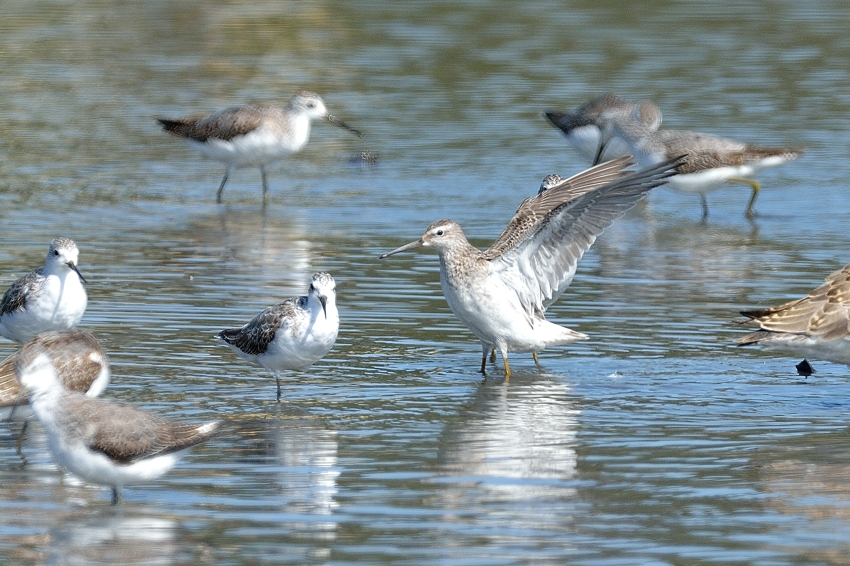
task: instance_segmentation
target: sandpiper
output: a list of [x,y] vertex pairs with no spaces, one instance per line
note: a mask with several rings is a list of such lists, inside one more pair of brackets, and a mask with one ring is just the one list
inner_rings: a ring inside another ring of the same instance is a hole
[[559,128],[575,148],[595,165],[604,161],[631,154],[629,147],[617,140],[610,139],[609,123],[615,119],[634,119],[652,131],[658,129],[662,121],[662,115],[658,106],[649,101],[643,101],[633,104],[613,94],[604,94],[590,100],[571,113],[548,112],[544,114],[552,124]]
[[20,343],[25,343],[41,332],[70,329],[77,325],[84,314],[87,304],[87,294],[84,286],[85,282],[77,267],[79,251],[73,240],[61,237],[51,241],[44,266],[16,280],[7,290],[0,301],[0,335]]
[[66,390],[79,392],[89,397],[98,397],[108,384],[110,377],[109,363],[106,356],[95,337],[91,333],[77,329],[61,331],[52,331],[39,334],[27,343],[19,350],[0,362],[0,421],[11,418],[26,419],[32,414],[26,406],[29,402],[25,392],[20,386],[17,375],[21,360],[31,359],[34,351],[43,351],[48,355],[60,382]]
[[768,348],[782,350],[807,357],[814,357],[850,365],[850,264],[828,276],[825,282],[806,296],[775,307],[762,310],[742,311],[743,315],[751,319],[748,323],[756,325],[761,329],[741,338],[738,342],[740,346],[758,344]]
[[339,316],[336,304],[336,283],[329,273],[321,272],[313,275],[307,296],[292,298],[264,310],[241,328],[226,329],[215,337],[228,345],[236,354],[245,360],[265,368],[273,373],[277,382],[277,402],[281,401],[280,372],[286,370],[304,370],[327,354],[335,343],[339,327]]
[[87,481],[111,486],[113,505],[119,501],[121,488],[126,485],[155,479],[172,468],[187,449],[210,438],[218,430],[219,422],[211,422],[201,425],[178,424],[125,403],[89,397],[63,388],[49,353],[43,348],[34,348],[18,362],[18,379],[28,392],[34,414],[47,431],[49,449],[56,464]]
[[450,220],[440,220],[431,224],[421,238],[385,254],[381,258],[420,246],[433,247],[439,254],[441,287],[451,310],[480,340],[483,350],[481,372],[485,374],[486,356],[492,348],[498,349],[504,361],[506,378],[511,375],[507,351],[535,353],[547,347],[566,344],[587,336],[546,321],[544,312],[563,292],[572,280],[578,261],[602,231],[628,210],[652,188],[664,183],[675,172],[676,158],[637,173],[625,169],[634,163],[624,157],[597,166],[571,177],[523,202],[505,230],[487,250],[481,251],[471,245],[458,224]]
[[618,118],[610,122],[611,139],[617,139],[628,145],[631,152],[642,166],[650,166],[676,155],[686,156],[676,176],[670,179],[667,187],[686,193],[696,193],[700,195],[704,220],[709,215],[705,194],[727,183],[740,183],[752,186],[752,194],[745,212],[747,218],[755,217],[753,209],[761,185],[751,177],[762,169],[779,165],[797,158],[804,150],[800,148],[756,146],[730,139],[693,131],[660,129],[654,130],[636,120]]
[[265,169],[266,165],[301,150],[308,142],[312,120],[323,118],[362,137],[361,133],[328,113],[324,103],[317,94],[304,90],[291,98],[285,108],[266,105],[250,105],[229,108],[201,118],[175,119],[157,119],[165,130],[179,137],[186,138],[202,155],[225,163],[227,167],[215,199],[220,203],[223,189],[233,168],[258,167],[261,171],[263,190],[263,203],[267,200],[268,188]]

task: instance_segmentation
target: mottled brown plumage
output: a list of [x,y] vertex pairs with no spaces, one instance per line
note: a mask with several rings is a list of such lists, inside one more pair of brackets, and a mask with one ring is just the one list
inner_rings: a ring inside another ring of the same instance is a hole
[[176,423],[154,414],[119,401],[87,398],[78,394],[69,394],[63,398],[64,409],[59,420],[65,435],[80,439],[89,450],[104,454],[117,464],[126,465],[135,461],[182,450],[208,440],[216,433],[217,427]]
[[757,343],[769,338],[774,333],[785,333],[800,334],[826,341],[834,340],[850,336],[850,264],[829,275],[825,282],[805,297],[785,303],[776,307],[761,310],[741,311],[760,327],[760,331],[745,336],[738,341],[740,345]]
[[471,245],[457,222],[446,219],[433,222],[419,239],[382,255],[381,259],[420,246],[433,247],[439,254],[441,288],[451,310],[481,341],[482,349],[481,373],[485,373],[486,357],[494,348],[500,351],[505,364],[505,376],[510,377],[508,351],[536,353],[547,347],[562,345],[586,338],[584,334],[553,324],[545,319],[544,312],[569,286],[581,256],[608,226],[627,211],[651,189],[664,183],[673,175],[677,160],[673,159],[642,171],[622,173],[631,162],[627,157],[588,170],[523,202],[508,226],[490,248],[483,252]]
[[805,150],[788,146],[771,148],[751,145],[735,140],[694,131],[661,129],[654,130],[634,119],[618,118],[609,123],[610,140],[626,144],[641,166],[649,166],[676,155],[684,155],[684,161],[677,171],[678,175],[669,181],[668,187],[683,192],[700,194],[704,219],[709,215],[705,194],[728,183],[739,183],[748,185],[753,189],[744,214],[751,219],[755,214],[753,208],[761,186],[753,177],[764,168],[777,166],[797,158]]
[[302,149],[308,143],[312,119],[325,119],[362,137],[361,133],[329,114],[321,98],[313,92],[303,91],[292,97],[284,108],[266,105],[252,105],[233,107],[199,118],[173,119],[157,119],[166,131],[186,140],[204,155],[225,163],[227,168],[217,193],[217,202],[221,202],[222,191],[232,170],[241,167],[256,167],[260,169],[263,189],[263,203],[267,200],[268,187],[265,166]]
[[796,159],[802,152],[802,148],[776,148],[756,146],[697,132],[674,130],[659,130],[656,135],[666,149],[667,154],[672,155],[677,153],[685,156],[677,171],[681,174],[688,174],[725,166],[739,167],[759,162],[770,157],[775,157],[787,160]]
[[22,360],[28,359],[28,350],[44,350],[49,356],[63,387],[68,390],[86,394],[98,378],[104,379],[104,383],[98,383],[96,395],[105,387],[109,377],[108,359],[95,338],[91,333],[78,329],[64,331],[56,331],[41,333],[27,343],[19,350],[0,362],[0,408],[8,406],[26,404],[28,400],[26,393],[22,392],[18,379],[18,374]]
[[282,109],[271,106],[248,106],[232,107],[201,118],[171,119],[158,119],[164,130],[177,136],[201,142],[205,142],[210,139],[230,140],[238,136],[246,135],[259,127],[265,119],[282,120],[284,116]]
[[589,192],[632,173],[627,168],[634,164],[629,157],[621,157],[575,175],[545,190],[541,190],[537,196],[525,199],[520,205],[508,225],[484,253],[485,259],[492,259],[512,248],[526,237],[544,217],[556,208],[564,205]]

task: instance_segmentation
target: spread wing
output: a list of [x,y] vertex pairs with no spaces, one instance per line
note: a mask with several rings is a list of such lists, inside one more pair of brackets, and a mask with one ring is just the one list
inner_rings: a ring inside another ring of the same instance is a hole
[[[601,186],[595,185],[588,189],[583,186],[547,190],[522,205],[516,217],[519,227],[507,229],[494,245],[499,244],[496,251],[492,247],[484,253],[494,269],[507,272],[529,313],[541,313],[559,297],[569,284],[575,272],[579,259],[605,229],[628,210],[651,189],[664,183],[667,178],[674,174],[679,157],[625,176],[617,175],[613,181],[609,180]],[[609,163],[618,164],[618,174],[628,161],[619,159]]]
[[521,203],[514,216],[500,235],[484,253],[486,259],[493,259],[510,250],[529,236],[549,213],[564,203],[630,174],[627,168],[635,163],[628,157],[622,157],[593,167],[575,175],[527,199]]
[[269,345],[274,339],[277,332],[290,332],[292,326],[297,325],[300,318],[298,314],[305,308],[306,297],[295,299],[289,299],[280,304],[268,308],[263,311],[243,327],[221,331],[218,336],[228,344],[235,346],[248,355],[256,355],[264,353]]
[[[843,268],[829,275],[825,282],[805,297],[769,309],[749,311],[743,311],[742,314],[752,319],[763,331],[800,334],[814,336],[827,340],[843,337],[850,334],[850,263]],[[745,336],[741,341],[748,340]]]
[[164,130],[178,136],[202,142],[212,139],[227,140],[250,133],[261,125],[266,113],[266,108],[257,106],[242,106],[225,109],[202,118],[192,119],[158,119]]

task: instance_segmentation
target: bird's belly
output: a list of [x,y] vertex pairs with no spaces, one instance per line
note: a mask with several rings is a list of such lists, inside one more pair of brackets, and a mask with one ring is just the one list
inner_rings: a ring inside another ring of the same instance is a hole
[[206,157],[220,161],[236,167],[259,167],[280,159],[300,150],[303,144],[289,142],[270,132],[253,132],[246,135],[224,140],[211,138],[204,142],[190,140],[192,144],[200,153]]
[[575,149],[585,157],[590,160],[594,159],[598,151],[601,138],[601,130],[595,125],[588,125],[573,128],[566,136]]
[[760,341],[759,344],[767,349],[783,351],[811,359],[821,359],[843,364],[850,365],[850,338],[841,338],[830,340],[825,340],[789,333],[774,332],[770,334],[767,339]]
[[58,277],[50,276],[45,282],[46,287],[36,299],[28,301],[25,311],[17,311],[4,315],[2,324],[12,338],[24,343],[40,332],[56,330],[66,330],[72,328],[78,324],[84,313],[87,305],[87,296],[84,288],[77,278],[68,277],[63,280]]
[[709,169],[693,173],[681,174],[670,177],[667,182],[667,187],[685,193],[705,193],[720,187],[731,178],[736,177],[745,177],[751,175],[754,171],[753,167],[744,165],[746,166],[726,166]]
[[51,436],[50,445],[57,464],[83,479],[95,483],[117,486],[121,486],[155,479],[166,473],[176,464],[180,457],[180,452],[173,452],[139,460],[126,464],[119,464],[113,461],[102,453],[91,451],[79,442],[64,443],[56,436]]
[[[567,136],[569,140],[576,149],[589,160],[594,160],[597,156],[602,138],[602,133],[599,127],[595,125],[587,125],[574,128]],[[606,135],[607,138],[603,152],[600,158],[600,162],[602,162],[624,156],[632,155],[632,150],[629,144],[617,137],[611,137]]]
[[323,357],[333,346],[337,337],[338,325],[325,324],[322,318],[309,327],[309,332],[297,337],[290,334],[277,335],[265,352],[257,356],[257,362],[271,371],[290,370],[300,370],[305,369]]
[[519,343],[527,342],[534,330],[513,291],[496,286],[480,286],[471,290],[459,291],[451,287],[444,288],[444,294],[453,313],[482,341],[494,344]]

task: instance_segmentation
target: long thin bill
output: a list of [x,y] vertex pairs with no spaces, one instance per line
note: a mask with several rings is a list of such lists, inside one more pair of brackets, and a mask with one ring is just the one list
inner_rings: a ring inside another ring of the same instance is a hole
[[396,249],[381,255],[379,259],[383,259],[389,256],[411,249],[422,246],[422,241],[421,239],[409,243]]
[[77,274],[81,281],[85,284],[87,284],[86,280],[82,275],[75,264],[71,263],[69,263],[69,267],[71,267]]
[[328,121],[355,134],[356,135],[361,138],[363,137],[363,134],[359,131],[351,127],[344,122],[332,115],[327,116]]

